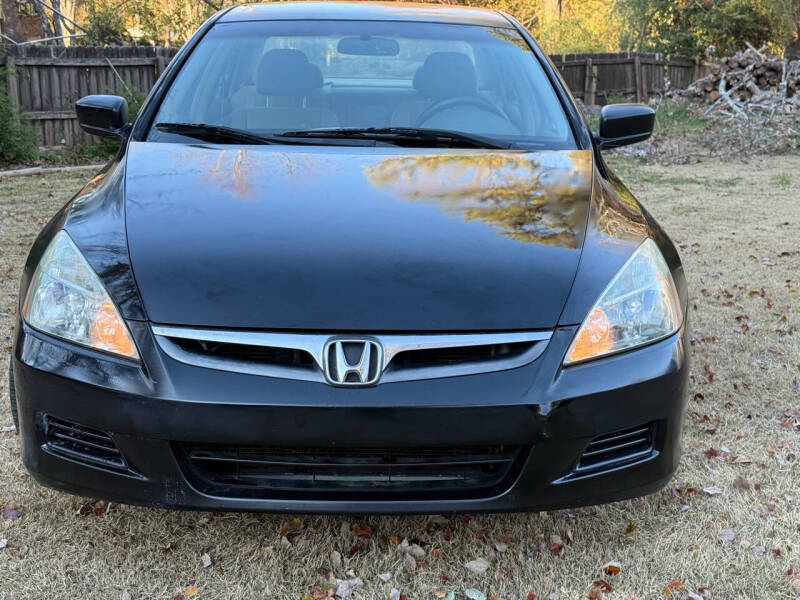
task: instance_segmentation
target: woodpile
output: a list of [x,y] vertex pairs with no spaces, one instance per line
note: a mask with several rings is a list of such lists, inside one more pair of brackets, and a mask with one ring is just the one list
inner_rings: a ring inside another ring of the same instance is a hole
[[795,117],[800,115],[800,59],[790,61],[766,54],[766,48],[757,49],[748,43],[748,48],[731,56],[720,59],[710,65],[711,73],[689,85],[687,89],[679,91],[675,94],[706,105],[704,114],[718,113],[733,117],[745,117],[756,112],[771,115],[793,113]]

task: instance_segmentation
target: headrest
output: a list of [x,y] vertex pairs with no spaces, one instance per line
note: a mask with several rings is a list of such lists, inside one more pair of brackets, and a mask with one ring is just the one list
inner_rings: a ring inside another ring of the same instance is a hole
[[471,59],[465,54],[457,52],[437,52],[429,55],[422,66],[418,68],[415,74],[413,84],[415,89],[426,96],[440,98],[476,95],[477,91],[477,80],[475,70]]
[[323,85],[322,73],[318,67],[308,62],[306,55],[302,51],[291,49],[274,49],[267,52],[262,58],[259,64],[256,79],[256,88],[258,93],[267,96],[306,96]]

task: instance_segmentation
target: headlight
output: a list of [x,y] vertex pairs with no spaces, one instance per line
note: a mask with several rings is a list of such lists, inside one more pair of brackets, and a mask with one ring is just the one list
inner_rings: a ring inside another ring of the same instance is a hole
[[54,238],[42,256],[30,284],[22,312],[23,317],[30,326],[45,333],[99,350],[138,359],[138,353],[128,330],[111,299],[99,279],[66,232],[61,230]]
[[679,329],[682,321],[682,315],[677,291],[669,269],[654,240],[646,239],[610,282],[579,329],[563,362],[567,365],[622,351],[653,342],[671,335]]

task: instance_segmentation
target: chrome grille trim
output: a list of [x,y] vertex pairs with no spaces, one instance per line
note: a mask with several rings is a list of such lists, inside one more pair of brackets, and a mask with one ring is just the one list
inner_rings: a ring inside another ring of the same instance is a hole
[[[326,343],[341,336],[330,334],[245,331],[209,329],[158,325],[154,324],[152,328],[156,341],[164,352],[177,361],[206,368],[281,378],[325,383],[324,368],[324,351]],[[513,369],[532,362],[543,353],[552,335],[550,331],[434,334],[366,334],[360,337],[377,341],[384,349],[383,373],[378,383],[385,383],[478,374]],[[234,344],[303,351],[313,357],[314,369],[211,356],[187,350],[173,340],[177,339],[226,344]],[[404,352],[520,343],[530,343],[530,347],[517,354],[492,359],[466,361],[459,364],[413,366],[393,370],[392,359]]]

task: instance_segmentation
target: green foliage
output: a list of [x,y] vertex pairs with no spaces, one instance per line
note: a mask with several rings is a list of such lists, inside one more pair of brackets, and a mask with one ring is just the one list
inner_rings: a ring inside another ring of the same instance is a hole
[[743,48],[747,41],[757,46],[766,44],[781,52],[791,41],[794,31],[798,0],[615,0],[615,14],[621,25],[620,44],[623,49],[663,52],[669,54],[682,54],[694,57],[702,55],[708,46],[714,46],[718,54],[727,54]]
[[125,25],[125,14],[116,6],[100,1],[92,0],[88,6],[88,19],[85,27],[87,35],[81,38],[77,38],[78,42],[84,45],[99,46],[118,44],[129,37]]
[[678,101],[665,101],[656,106],[656,121],[654,133],[677,137],[690,137],[702,134],[707,129],[707,122],[690,109],[689,105]]
[[36,156],[37,152],[33,131],[29,123],[23,119],[9,95],[6,83],[6,71],[3,67],[0,71],[0,162],[7,163],[20,163],[32,160]]

